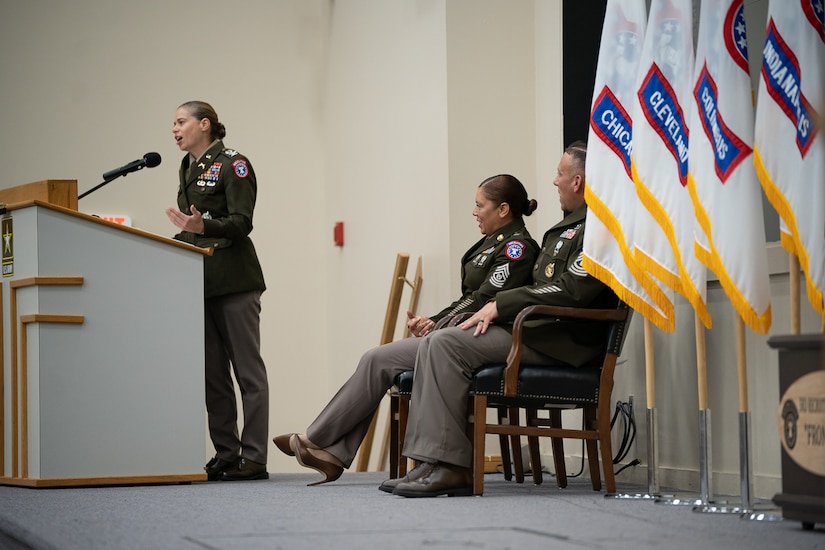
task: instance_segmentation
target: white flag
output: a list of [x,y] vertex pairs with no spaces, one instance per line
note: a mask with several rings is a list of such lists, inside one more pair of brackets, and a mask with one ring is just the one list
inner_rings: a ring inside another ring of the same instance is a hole
[[711,328],[711,321],[706,302],[706,286],[707,270],[694,254],[694,240],[702,238],[687,186],[689,134],[686,109],[692,93],[691,81],[693,68],[692,0],[652,0],[643,49],[633,113],[633,176],[640,199],[662,228],[670,245],[673,261],[667,258],[659,241],[643,242],[646,235],[634,234],[639,251],[637,255],[649,270],[689,301],[706,327]]
[[807,295],[812,306],[820,315],[825,314],[822,297],[825,290],[825,139],[818,124],[825,112],[825,32],[823,28],[823,0],[803,0],[792,2],[770,1],[766,34],[762,54],[762,67],[759,85],[755,127],[754,164],[766,195],[781,217],[787,232],[782,241],[788,251],[797,255],[806,276]]
[[689,186],[697,218],[704,230],[709,253],[703,248],[696,248],[700,258],[716,275],[739,315],[756,332],[766,335],[771,323],[770,292],[761,193],[752,158],[754,111],[752,106],[743,0],[702,0],[695,66],[693,73],[693,94],[688,106],[691,131],[689,153]]
[[604,22],[592,104],[586,168],[585,198],[588,205],[587,224],[584,240],[584,266],[587,271],[605,283],[625,302],[662,330],[674,331],[675,323],[672,302],[657,284],[635,260],[631,250],[636,216],[651,216],[639,202],[631,175],[630,158],[632,147],[632,122],[628,114],[634,93],[646,22],[645,0],[608,0]]

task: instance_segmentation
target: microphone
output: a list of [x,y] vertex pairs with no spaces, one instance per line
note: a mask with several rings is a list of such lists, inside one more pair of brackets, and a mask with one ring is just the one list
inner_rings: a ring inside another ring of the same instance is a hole
[[161,162],[161,156],[155,152],[149,152],[143,156],[143,158],[133,161],[121,167],[104,173],[103,178],[106,183],[116,178],[141,169],[145,167],[152,168],[158,166]]
[[146,167],[152,168],[158,166],[161,162],[161,156],[155,152],[149,152],[141,158],[121,167],[107,172],[103,174],[103,182],[91,189],[79,195],[77,199],[81,199],[118,177],[123,176]]

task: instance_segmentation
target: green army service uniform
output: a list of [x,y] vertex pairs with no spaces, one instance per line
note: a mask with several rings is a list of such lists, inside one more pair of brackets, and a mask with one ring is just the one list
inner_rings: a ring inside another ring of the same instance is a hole
[[[260,354],[260,297],[265,288],[263,273],[253,244],[250,238],[257,188],[255,173],[248,159],[234,150],[225,148],[221,140],[215,140],[198,160],[193,162],[189,154],[182,159],[179,175],[180,184],[177,203],[181,211],[191,215],[190,206],[194,205],[203,216],[204,232],[200,235],[185,231],[178,234],[175,238],[200,247],[213,247],[214,253],[204,259],[206,386],[206,402],[210,435],[218,458],[233,462],[240,456],[260,464],[266,464],[268,444],[269,392],[266,369]],[[244,424],[242,435],[238,434],[237,419],[238,413],[232,376],[233,369],[238,383],[242,400]]]
[[[511,290],[495,297],[499,318],[495,321],[509,330],[514,319],[523,308],[534,304],[575,307],[616,308],[618,298],[605,284],[588,274],[582,267],[585,219],[587,208],[583,205],[545,233],[541,251],[533,271],[533,285]],[[580,320],[547,320],[527,320],[524,328],[523,343],[530,348],[575,367],[586,364],[600,354],[606,337],[605,324]]]
[[516,288],[530,280],[532,263],[538,252],[538,244],[531,238],[521,219],[505,226],[490,236],[486,236],[473,245],[462,257],[461,264],[462,296],[430,319],[436,323],[444,317],[477,311],[500,291],[509,288]]
[[[608,287],[588,274],[582,267],[583,244],[586,209],[583,205],[545,233],[541,250],[533,269],[533,284],[500,292],[494,298],[499,316],[483,335],[474,336],[474,330],[463,330],[457,327],[439,330],[426,339],[418,349],[416,372],[403,455],[422,461],[440,461],[463,467],[469,467],[472,459],[472,443],[465,434],[468,393],[473,373],[485,364],[505,362],[510,349],[512,322],[522,308],[536,304],[587,307],[616,307],[616,297]],[[536,364],[551,363],[555,358],[578,367],[599,352],[606,336],[603,329],[590,327],[584,323],[573,325],[555,320],[548,320],[525,327],[525,344],[522,349],[522,362]]]
[[[424,337],[410,337],[373,348],[363,354],[355,371],[305,431],[309,440],[334,455],[349,469],[377,408],[398,374],[413,369],[419,344],[431,337],[432,333]],[[430,319],[436,322],[444,316],[477,311],[498,292],[528,284],[539,246],[531,237],[524,226],[523,220],[519,219],[473,245],[462,257],[462,296]]]

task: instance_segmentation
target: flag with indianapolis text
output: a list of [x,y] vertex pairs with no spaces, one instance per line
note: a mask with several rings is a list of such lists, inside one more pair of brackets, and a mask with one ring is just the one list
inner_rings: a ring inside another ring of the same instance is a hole
[[824,28],[825,0],[798,0],[779,2],[774,0],[769,3],[767,25],[762,51],[761,75],[758,88],[754,144],[754,164],[764,191],[783,221],[782,242],[784,247],[799,258],[799,263],[806,276],[807,296],[813,308],[821,315],[825,315],[822,296],[825,291],[825,138],[822,125],[825,112],[825,32]]
[[[695,254],[693,241],[698,240],[709,250],[695,216],[688,188],[688,158],[690,131],[688,127],[687,108],[692,92],[691,82],[694,62],[691,0],[652,0],[637,81],[633,112],[633,128],[632,174],[640,200],[656,220],[666,236],[665,244],[649,235],[636,233],[636,256],[650,272],[688,300],[705,327],[711,328],[711,319],[706,302],[707,270]],[[663,248],[668,245],[670,249],[670,257]]]
[[639,201],[631,175],[632,123],[629,113],[634,94],[647,17],[644,0],[608,0],[603,28],[592,103],[586,167],[585,199],[588,205],[587,224],[584,240],[584,266],[587,271],[605,283],[626,303],[662,330],[673,331],[675,327],[672,301],[653,278],[636,262],[632,250],[636,219],[642,216],[649,218],[651,226],[655,223]]
[[766,335],[771,323],[770,293],[761,192],[752,159],[754,118],[743,0],[702,0],[692,94],[688,103],[690,135],[688,187],[693,200],[696,216],[705,234],[705,240],[696,247],[697,255],[715,274],[740,317],[756,332]]

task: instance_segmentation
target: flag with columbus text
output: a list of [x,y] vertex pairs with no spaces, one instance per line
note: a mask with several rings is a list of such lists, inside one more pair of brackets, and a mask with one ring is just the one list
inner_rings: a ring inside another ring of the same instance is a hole
[[669,257],[662,240],[640,232],[634,234],[636,245],[635,255],[650,272],[688,300],[705,327],[711,328],[711,319],[706,302],[707,270],[694,253],[694,241],[698,239],[705,249],[709,249],[695,215],[688,188],[688,157],[690,133],[687,118],[687,106],[691,99],[693,63],[692,0],[652,0],[637,81],[633,112],[633,128],[632,174],[640,200],[663,230],[670,249]]
[[757,98],[754,145],[754,164],[764,191],[783,221],[782,244],[791,253],[796,255],[805,274],[807,295],[812,306],[819,314],[824,315],[823,296],[825,292],[825,137],[823,133],[823,115],[825,111],[825,0],[797,0],[781,2],[770,1],[764,42],[762,46],[762,63]]
[[672,301],[653,278],[636,262],[632,250],[636,219],[643,216],[649,219],[649,228],[656,224],[639,201],[631,175],[630,158],[632,147],[632,122],[629,113],[634,92],[647,18],[644,0],[608,0],[603,27],[592,103],[586,167],[585,199],[588,205],[587,224],[584,240],[584,266],[587,271],[605,283],[626,303],[662,330],[673,331],[675,327]]
[[688,188],[694,203],[695,214],[707,238],[697,248],[698,256],[716,275],[738,314],[756,332],[766,335],[771,323],[770,293],[761,192],[752,159],[754,116],[748,60],[747,41],[743,0],[702,0],[692,94],[688,103],[690,135]]

